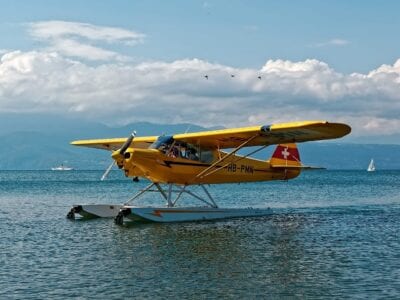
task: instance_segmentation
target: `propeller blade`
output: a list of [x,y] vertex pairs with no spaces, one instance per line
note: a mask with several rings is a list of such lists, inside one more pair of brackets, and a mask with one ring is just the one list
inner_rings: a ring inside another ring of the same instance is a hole
[[120,149],[119,152],[122,156],[128,148],[135,137],[136,135],[136,131],[133,131],[129,137],[127,139]]
[[115,161],[113,161],[106,170],[104,174],[102,175],[101,180],[102,181],[104,181],[107,177],[115,163]]

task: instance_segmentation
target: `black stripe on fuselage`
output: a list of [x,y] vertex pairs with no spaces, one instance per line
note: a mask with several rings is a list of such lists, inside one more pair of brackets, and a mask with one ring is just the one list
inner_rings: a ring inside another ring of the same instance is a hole
[[[201,164],[197,163],[185,162],[165,161],[164,159],[164,162],[165,166],[171,168],[171,165],[191,166],[200,167],[208,167],[212,165],[210,164],[203,163]],[[269,173],[270,171],[271,170],[254,169],[254,171],[258,172]],[[223,167],[219,165],[218,165],[214,167],[217,168]]]
[[167,161],[164,160],[164,164],[168,167],[171,167],[171,165],[178,165],[189,166],[204,167],[208,167],[212,165],[210,164],[202,164],[198,163],[184,162]]

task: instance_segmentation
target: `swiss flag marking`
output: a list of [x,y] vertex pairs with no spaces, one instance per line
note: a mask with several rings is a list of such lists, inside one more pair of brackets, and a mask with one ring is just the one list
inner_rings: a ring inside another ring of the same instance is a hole
[[297,148],[290,148],[286,146],[279,145],[276,149],[272,157],[275,158],[283,159],[285,160],[300,161],[299,153]]
[[286,147],[281,153],[286,161],[287,159],[287,158],[290,154],[290,152],[288,152],[288,147]]

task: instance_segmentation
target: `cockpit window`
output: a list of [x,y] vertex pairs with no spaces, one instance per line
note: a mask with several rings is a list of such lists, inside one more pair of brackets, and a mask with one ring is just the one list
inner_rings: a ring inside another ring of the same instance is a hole
[[174,140],[172,136],[161,136],[152,144],[151,144],[149,148],[152,149],[156,149],[160,150],[164,152],[168,150],[172,144],[173,144]]
[[213,161],[213,152],[209,150],[202,150],[195,146],[181,141],[174,140],[172,136],[161,136],[148,148],[153,149],[157,149],[161,151],[169,157],[186,159],[194,161],[199,161],[209,163]]
[[181,146],[181,156],[184,158],[191,160],[198,161],[199,159],[197,151],[194,147],[188,144],[185,144]]
[[201,154],[200,161],[206,163],[212,163],[214,160],[214,156],[213,151],[209,150],[205,150],[201,151]]

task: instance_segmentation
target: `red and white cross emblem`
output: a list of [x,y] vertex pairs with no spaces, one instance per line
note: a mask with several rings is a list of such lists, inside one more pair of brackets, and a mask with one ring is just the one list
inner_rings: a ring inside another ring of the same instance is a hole
[[290,152],[288,152],[288,147],[286,147],[281,153],[286,161],[287,159],[290,154]]

